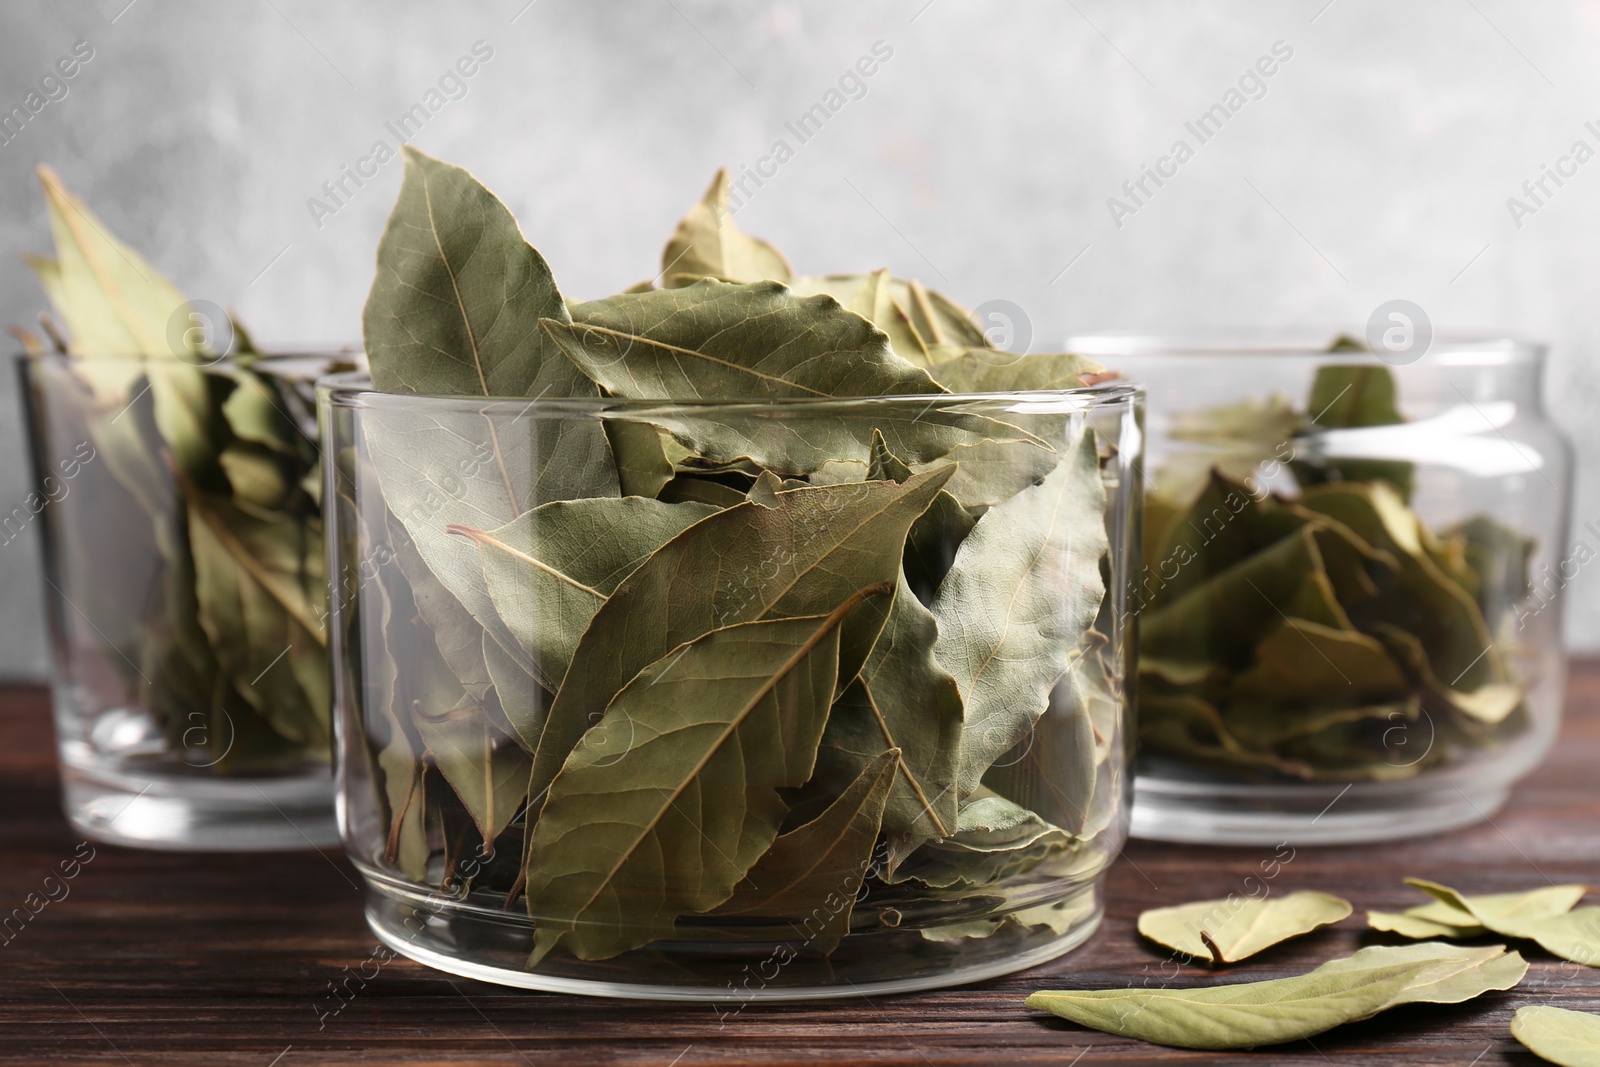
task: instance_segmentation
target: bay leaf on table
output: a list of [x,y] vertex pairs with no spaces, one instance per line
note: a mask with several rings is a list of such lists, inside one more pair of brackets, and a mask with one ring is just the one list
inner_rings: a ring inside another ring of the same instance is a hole
[[1515,1039],[1542,1059],[1566,1067],[1600,1067],[1600,1015],[1547,1005],[1527,1005],[1519,1008],[1511,1020],[1510,1031]]
[[1425,880],[1408,878],[1406,883],[1421,889],[1449,908],[1466,913],[1489,930],[1502,936],[1533,940],[1552,955],[1587,966],[1600,967],[1600,907],[1574,908],[1590,888],[1580,884],[1551,885],[1528,891],[1480,895],[1466,895],[1448,887]]
[[718,170],[702,200],[686,213],[662,252],[662,272],[669,287],[679,284],[681,276],[704,276],[731,282],[786,281],[792,277],[792,268],[779,250],[768,242],[745,234],[734,224],[729,205],[730,184],[726,167]]
[[1353,912],[1350,903],[1330,894],[1313,891],[1300,891],[1261,898],[1232,898],[1202,901],[1148,910],[1138,916],[1139,934],[1164,946],[1219,965],[1241,961],[1279,943],[1343,920]]
[[[535,762],[531,795],[539,798],[583,733],[601,718],[611,700],[636,674],[674,649],[720,627],[757,620],[812,615],[829,610],[858,588],[897,581],[905,535],[952,475],[949,468],[913,477],[905,483],[867,482],[777,492],[773,508],[747,501],[707,517],[658,549],[618,586],[582,634],[547,718]],[[867,604],[846,626],[842,643],[846,678],[853,678],[863,665],[887,614],[887,605]]]
[[1514,988],[1528,970],[1521,956],[1498,945],[1478,948],[1431,944],[1367,947],[1348,957],[1330,961],[1304,975],[1258,982],[1175,989],[1125,988],[1036,992],[1026,1003],[1093,1029],[1181,1048],[1223,1050],[1271,1045],[1310,1037],[1343,1024],[1366,1019],[1395,1006],[1412,1003],[1461,1003],[1489,991]]
[[1367,911],[1367,921],[1370,928],[1379,931],[1393,933],[1415,940],[1429,940],[1440,939],[1467,940],[1482,936],[1486,931],[1485,927],[1470,921],[1464,924],[1441,921],[1416,913],[1417,909],[1410,909],[1401,913]]
[[552,782],[530,842],[526,884],[528,907],[538,924],[530,967],[559,945],[583,959],[603,959],[672,934],[678,916],[706,912],[725,902],[777,836],[787,806],[777,790],[800,786],[809,777],[838,678],[841,623],[869,597],[887,595],[890,585],[866,587],[846,597],[826,615],[739,623],[703,634],[645,668],[610,702],[601,721],[580,739]]
[[1099,565],[1108,547],[1104,516],[1105,498],[1093,431],[1087,428],[1046,479],[987,511],[961,545],[931,607],[940,629],[934,652],[958,682],[966,708],[958,786],[961,795],[971,794],[992,762],[1025,737],[1047,708],[1051,692],[1068,670],[1096,616],[1105,592]]
[[[854,902],[874,864],[874,847],[890,792],[898,773],[900,754],[890,748],[867,762],[853,782],[824,811],[808,822],[778,836],[735,888],[733,895],[711,913],[718,916],[738,916],[786,927],[792,936],[802,937],[807,945],[827,950],[849,931]],[[828,907],[829,900],[839,901],[837,907]]]
[[[655,550],[717,509],[700,503],[673,504],[633,496],[551,501],[491,531],[453,524],[447,531],[474,542],[481,558],[484,582],[501,620],[535,668],[534,676],[545,689],[557,690],[579,640],[594,615],[619,584]],[[537,744],[537,734],[529,734],[513,719],[527,744]]]
[[[619,295],[577,305],[571,323],[543,322],[544,332],[608,394],[629,399],[673,401],[714,400],[765,401],[894,396],[940,396],[946,392],[922,370],[894,353],[883,333],[827,296],[800,298],[778,282],[730,284],[708,279],[683,288]],[[925,407],[884,405],[869,418],[848,409],[797,405],[779,417],[763,406],[710,410],[664,406],[648,418],[669,430],[689,449],[713,464],[746,459],[782,475],[804,475],[831,461],[866,457],[873,431],[880,430],[896,453],[916,462],[935,460],[957,444],[990,438],[1027,439],[1024,431],[978,414],[945,410],[932,403]]]

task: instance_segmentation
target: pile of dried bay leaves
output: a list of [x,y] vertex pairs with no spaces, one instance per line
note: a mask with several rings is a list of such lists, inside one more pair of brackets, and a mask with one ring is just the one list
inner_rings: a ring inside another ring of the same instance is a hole
[[362,716],[383,839],[368,858],[410,879],[524,903],[537,928],[531,958],[604,959],[665,939],[803,940],[814,955],[863,930],[892,930],[925,946],[1005,934],[1046,943],[1093,913],[1088,887],[1108,862],[1125,786],[1121,644],[1112,641],[1106,508],[1115,448],[1089,427],[1077,402],[1001,421],[998,404],[942,402],[953,393],[1078,388],[1104,369],[1073,355],[1012,356],[992,348],[964,311],[936,293],[886,273],[797,277],[776,249],[733,228],[723,174],[672,234],[658,279],[604,299],[569,303],[504,206],[465,171],[407,148],[404,185],[382,241],[363,324],[373,386],[391,395],[362,404],[355,448],[338,460],[380,487],[386,515],[347,501],[366,545],[387,547],[397,562],[363,590],[350,638],[365,686]]
[[[1409,507],[1415,473],[1409,463],[1382,459],[1331,459],[1317,455],[1316,433],[1402,423],[1393,372],[1368,357],[1366,363],[1320,367],[1304,412],[1280,398],[1180,414],[1170,436],[1195,446],[1156,472],[1146,497],[1144,577],[1140,580],[1140,744],[1151,754],[1271,779],[1401,780],[1517,735],[1529,725],[1521,687],[1502,650],[1515,605],[1528,594],[1530,540],[1484,516],[1435,533]],[[1270,493],[1264,485],[1284,469],[1300,484],[1296,496]]]
[[[164,741],[137,751],[173,770],[236,775],[283,773],[332,758],[324,616],[327,592],[312,381],[328,362],[263,360],[237,326],[191,321],[186,298],[133,250],[113,237],[49,170],[40,168],[57,255],[28,259],[61,322],[41,318],[55,351],[27,331],[14,330],[32,357],[29,374],[41,440],[34,442],[42,463],[87,441],[95,458],[78,476],[68,520],[52,523],[53,548],[69,629],[77,631],[80,617],[121,679],[128,706],[145,710]],[[237,339],[229,359],[210,350],[204,338],[224,327]]]

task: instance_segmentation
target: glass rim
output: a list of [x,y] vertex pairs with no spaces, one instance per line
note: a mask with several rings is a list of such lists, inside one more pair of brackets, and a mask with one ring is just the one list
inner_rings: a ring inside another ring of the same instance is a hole
[[834,407],[877,408],[888,406],[917,406],[928,408],[952,404],[1027,405],[1024,411],[1045,414],[1071,410],[1130,409],[1143,400],[1144,386],[1124,378],[1068,389],[973,393],[908,394],[861,397],[795,397],[719,399],[691,398],[640,399],[608,397],[490,397],[388,392],[372,388],[368,372],[358,370],[330,374],[317,379],[318,403],[340,408],[390,409],[418,404],[478,410],[488,406],[524,405],[524,409],[590,413],[654,411],[668,408],[678,411],[745,412],[776,409],[797,410]]
[[12,356],[14,362],[36,361],[64,365],[79,363],[94,365],[146,365],[162,363],[175,363],[202,370],[217,367],[229,367],[252,364],[321,359],[365,363],[366,357],[361,345],[329,345],[287,346],[253,353],[228,353],[203,361],[190,360],[170,353],[129,355],[63,353],[55,350],[36,353],[17,351]]
[[1549,343],[1510,331],[1445,331],[1434,334],[1423,354],[1389,360],[1371,351],[1329,351],[1329,346],[1337,337],[1363,339],[1363,333],[1331,327],[1219,327],[1161,331],[1121,330],[1093,331],[1069,335],[1066,349],[1094,358],[1140,360],[1154,357],[1199,359],[1228,357],[1298,359],[1337,361],[1369,356],[1397,369],[1412,365],[1501,365],[1542,362],[1549,352]]

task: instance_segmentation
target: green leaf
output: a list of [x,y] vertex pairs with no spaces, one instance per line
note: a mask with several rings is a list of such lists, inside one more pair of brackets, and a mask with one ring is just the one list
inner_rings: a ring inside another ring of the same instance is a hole
[[914,881],[939,889],[992,885],[1035,868],[1068,852],[1073,840],[1065,831],[982,785],[961,803],[955,830],[946,839],[931,841],[910,855],[888,878],[894,882]]
[[1486,928],[1472,920],[1468,913],[1456,912],[1465,922],[1447,922],[1428,917],[1419,906],[1402,913],[1392,913],[1373,911],[1367,911],[1368,926],[1375,930],[1393,933],[1416,940],[1430,940],[1440,938],[1456,940],[1472,939],[1486,934]]
[[1316,891],[1301,891],[1261,899],[1233,897],[1142,911],[1138,920],[1138,931],[1146,938],[1189,955],[1221,964],[1238,962],[1282,942],[1343,920],[1353,912],[1350,903],[1340,898]]
[[1468,896],[1448,887],[1420,879],[1406,879],[1407,883],[1421,889],[1446,907],[1467,914],[1487,929],[1502,936],[1533,940],[1552,955],[1588,966],[1600,966],[1600,907],[1574,908],[1590,888],[1580,884],[1553,885],[1523,892]]
[[1514,1038],[1542,1059],[1566,1067],[1600,1067],[1600,1015],[1545,1005],[1531,1005],[1519,1008],[1511,1020],[1510,1031]]
[[766,280],[788,281],[793,272],[784,256],[770,243],[745,234],[734,225],[729,209],[729,179],[725,168],[719,169],[701,202],[692,207],[679,223],[662,254],[662,274],[668,276],[668,285],[676,285],[676,276],[687,275],[710,277],[732,282],[752,282]]
[[1294,442],[1305,429],[1306,416],[1281,395],[1273,394],[1264,400],[1249,397],[1234,404],[1173,413],[1168,437],[1197,447],[1175,451],[1152,475],[1152,493],[1172,505],[1186,506],[1211,482],[1214,472],[1232,481],[1262,477],[1275,464],[1295,454]]
[[421,709],[414,710],[415,727],[433,761],[473,819],[482,839],[485,852],[517,813],[526,794],[532,760],[526,751],[496,730],[483,706],[468,702],[434,715]]
[[[1358,429],[1399,424],[1406,420],[1399,409],[1394,374],[1387,368],[1370,362],[1359,365],[1332,365],[1320,367],[1314,379],[1307,410],[1313,420],[1312,427],[1328,430]],[[1414,468],[1411,463],[1376,459],[1318,459],[1294,461],[1291,468],[1302,484],[1308,487],[1329,482],[1367,482],[1382,480],[1393,486],[1403,499],[1409,499],[1413,488]]]
[[735,916],[784,928],[789,936],[802,936],[808,945],[826,946],[849,933],[853,904],[874,864],[874,847],[890,793],[899,772],[900,754],[891,748],[868,761],[848,788],[816,818],[776,838],[770,848],[753,864],[730,898],[712,913],[718,916]]
[[524,239],[505,205],[463,169],[442,162],[404,144],[405,171],[401,190],[379,245],[376,274],[363,314],[363,334],[374,386],[385,392],[497,397],[595,397],[593,386],[566,361],[539,328],[539,320],[571,321],[547,263]]
[[[568,321],[566,306],[542,257],[526,243],[507,209],[468,173],[404,146],[407,172],[378,250],[378,269],[362,320],[374,385],[383,391],[488,397],[597,397],[597,389],[546,339],[540,320]],[[577,416],[518,419],[518,411],[433,414],[390,405],[367,411],[362,418],[365,441],[387,504],[437,578],[509,653],[518,647],[492,608],[474,546],[446,532],[451,524],[494,530],[543,501],[617,495],[619,484],[601,423]]]
[[1108,548],[1104,518],[1105,498],[1093,433],[1086,428],[1073,448],[1046,479],[987,511],[964,540],[931,608],[940,628],[934,653],[956,679],[965,701],[966,713],[958,784],[962,795],[970,793],[995,759],[1025,738],[1048,706],[1051,692],[1066,673],[1095,618],[1105,592],[1099,565]]
[[54,171],[41,165],[38,169],[58,254],[55,260],[34,259],[33,263],[56,311],[70,332],[72,353],[91,356],[176,357],[202,351],[185,343],[194,335],[178,334],[181,347],[175,350],[168,332],[173,316],[188,303],[181,292],[132,249],[115,238],[78,198],[68,192]]
[[956,394],[997,392],[1006,393],[1034,390],[1056,390],[1081,388],[1090,379],[1106,374],[1105,366],[1087,357],[1071,354],[1045,354],[1019,355],[986,347],[971,349],[959,356],[936,363],[928,368],[929,375],[943,387]]
[[[682,645],[720,627],[765,619],[808,616],[828,611],[856,589],[897,580],[905,534],[951,476],[949,468],[911,478],[904,484],[873,482],[791,490],[776,494],[777,506],[767,507],[748,501],[712,515],[664,545],[622,583],[599,610],[579,642],[545,724],[533,774],[532,796],[538,797],[586,729],[600,718],[611,700],[639,671]],[[882,626],[884,614],[869,604],[845,629],[846,678],[857,674]]]
[[957,811],[956,773],[960,752],[964,708],[956,683],[933,654],[938,624],[901,577],[883,627],[857,679],[845,689],[832,711],[819,754],[819,773],[847,779],[876,761],[886,746],[894,751],[898,770],[881,824],[889,842],[888,867],[930,837],[945,837],[955,830]]
[[[619,295],[577,306],[572,323],[544,322],[545,332],[610,395],[642,400],[784,400],[902,396],[939,396],[945,393],[924,371],[894,354],[882,333],[826,296],[799,298],[777,281],[735,285],[706,279],[685,288]],[[799,406],[779,424],[765,408],[712,410],[661,408],[647,417],[670,431],[688,448],[712,464],[747,459],[781,474],[803,475],[830,461],[866,457],[873,431],[880,430],[896,453],[918,463],[939,458],[958,443],[1028,436],[988,417],[930,406],[883,405],[871,419],[843,408]]]
[[[670,504],[638,497],[556,501],[537,507],[496,530],[486,531],[463,525],[448,525],[447,532],[472,540],[481,556],[484,581],[497,613],[534,667],[534,677],[548,690],[558,689],[574,650],[591,619],[618,585],[658,548],[717,509],[696,503]],[[529,734],[513,719],[526,744],[537,744],[537,734]]]
[[1037,992],[1026,1003],[1091,1028],[1175,1047],[1213,1050],[1251,1048],[1310,1037],[1343,1024],[1369,1018],[1394,1006],[1411,1003],[1460,1003],[1489,991],[1513,988],[1527,971],[1527,963],[1515,952],[1507,953],[1503,946],[1469,948],[1427,943],[1418,945],[1369,947],[1298,977],[1185,989],[1110,989]]
[[319,524],[303,524],[281,513],[249,510],[223,499],[193,493],[187,498],[189,543],[193,554],[198,617],[223,672],[240,683],[240,694],[285,737],[314,748],[329,743],[328,703],[331,690],[325,655],[326,637],[320,620],[320,603],[326,587]]
[[[838,677],[841,622],[868,596],[889,593],[883,584],[852,594],[827,615],[743,623],[709,632],[641,671],[611,702],[599,724],[580,741],[560,769],[534,830],[527,870],[528,906],[538,925],[530,967],[559,945],[583,959],[603,959],[671,934],[679,915],[706,912],[723,903],[776,837],[786,807],[777,789],[799,786],[809,777]],[[630,741],[619,753],[615,739],[624,726]]]
[[[970,312],[938,292],[927,289],[916,280],[895,278],[881,271],[870,274],[837,274],[794,278],[790,284],[797,294],[807,296],[827,293],[852,310],[872,308],[873,314],[867,318],[893,338],[902,333],[914,333],[914,342],[909,336],[895,342],[896,351],[906,359],[935,358],[936,350],[948,347],[971,348],[992,347]],[[903,316],[906,324],[903,328],[897,324]]]

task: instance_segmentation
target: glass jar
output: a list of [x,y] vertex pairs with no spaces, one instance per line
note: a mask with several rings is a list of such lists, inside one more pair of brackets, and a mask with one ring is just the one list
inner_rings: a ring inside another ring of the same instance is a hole
[[616,996],[729,1001],[834,996],[955,984],[1028,967],[1078,946],[1099,924],[1101,878],[1125,837],[1127,615],[1120,600],[1137,534],[1140,400],[1126,385],[1023,394],[743,403],[468,399],[375,393],[356,375],[321,383],[338,596],[333,616],[341,826],[347,851],[368,882],[368,922],[392,949],[444,971],[521,987]]
[[1115,335],[1073,339],[1074,349],[1103,359],[1147,387],[1151,407],[1144,559],[1128,597],[1140,626],[1139,709],[1140,754],[1133,819],[1135,837],[1211,843],[1354,842],[1421,835],[1486,820],[1544,755],[1556,735],[1566,677],[1559,592],[1591,551],[1568,540],[1572,453],[1541,405],[1544,347],[1507,339],[1441,337],[1383,357],[1329,333],[1246,337],[1154,338]]
[[221,359],[201,365],[183,360],[41,355],[18,358],[29,424],[35,491],[3,520],[7,541],[36,525],[42,538],[53,696],[66,815],[77,830],[97,840],[142,847],[215,851],[301,848],[334,842],[330,699],[324,623],[327,595],[313,383],[318,375],[352,362],[322,357]]

